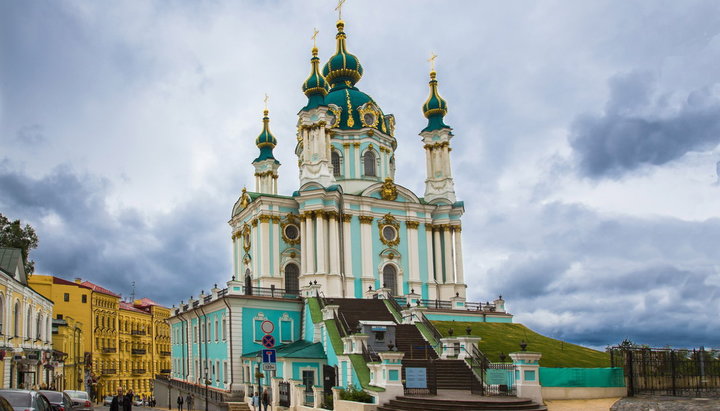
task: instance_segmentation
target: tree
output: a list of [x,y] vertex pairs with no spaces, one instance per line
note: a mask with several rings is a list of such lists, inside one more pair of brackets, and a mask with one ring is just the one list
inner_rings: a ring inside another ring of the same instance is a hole
[[21,249],[24,268],[27,275],[31,275],[34,271],[34,261],[29,259],[29,251],[38,247],[38,239],[34,229],[28,224],[22,227],[20,220],[11,221],[0,212],[0,247],[4,247],[17,248]]

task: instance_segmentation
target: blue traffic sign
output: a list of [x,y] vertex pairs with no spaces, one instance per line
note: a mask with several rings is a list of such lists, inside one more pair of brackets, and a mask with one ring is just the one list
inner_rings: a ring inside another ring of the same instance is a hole
[[276,363],[276,350],[272,349],[264,349],[262,352],[263,363]]
[[261,344],[266,348],[273,348],[275,345],[275,340],[273,336],[271,335],[266,335],[262,337]]

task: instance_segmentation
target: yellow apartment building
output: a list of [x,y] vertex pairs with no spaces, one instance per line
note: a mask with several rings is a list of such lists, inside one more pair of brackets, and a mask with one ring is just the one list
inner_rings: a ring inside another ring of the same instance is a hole
[[83,332],[84,327],[82,323],[69,316],[62,318],[52,320],[52,329],[53,335],[52,340],[55,353],[60,355],[60,359],[63,364],[62,368],[57,368],[53,380],[52,386],[58,390],[80,390],[84,389],[83,381],[85,374],[85,346]]
[[[169,316],[169,310],[146,298],[130,302],[123,302],[120,295],[94,283],[77,279],[71,282],[57,277],[36,275],[31,278],[31,287],[56,302],[53,313],[56,319],[72,318],[81,330],[75,332],[82,336],[82,348],[69,346],[67,333],[60,325],[52,341],[59,347],[62,340],[67,350],[82,349],[82,364],[67,369],[63,379],[67,389],[81,389],[99,398],[115,393],[118,387],[129,389],[140,395],[152,393],[152,381],[156,374],[166,374],[170,372],[170,353],[169,326],[166,321]],[[84,371],[80,381],[75,377],[81,367]],[[71,358],[70,353],[63,350],[67,356],[66,362]]]

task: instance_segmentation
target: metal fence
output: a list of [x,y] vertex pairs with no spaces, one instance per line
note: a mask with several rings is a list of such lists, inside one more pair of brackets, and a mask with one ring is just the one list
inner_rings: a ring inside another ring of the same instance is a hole
[[612,365],[624,368],[625,380],[629,396],[640,394],[666,395],[684,397],[720,397],[720,351],[700,349],[696,350],[660,348],[646,348],[631,346],[617,346],[609,349]]

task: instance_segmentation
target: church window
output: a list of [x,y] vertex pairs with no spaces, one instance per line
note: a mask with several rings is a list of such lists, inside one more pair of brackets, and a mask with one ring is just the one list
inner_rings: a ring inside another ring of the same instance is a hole
[[337,177],[341,175],[340,160],[340,156],[336,151],[332,151],[331,156],[331,161],[333,168],[333,176]]
[[397,270],[395,266],[391,264],[387,264],[383,269],[383,287],[391,290],[391,295],[397,295]]
[[285,226],[284,231],[286,237],[290,240],[296,240],[299,236],[300,234],[297,225],[293,224],[289,224]]
[[15,337],[19,337],[20,325],[20,315],[21,315],[20,311],[19,302],[16,302],[15,306],[14,307],[14,325],[13,323],[14,329],[14,335]]
[[375,155],[372,151],[368,150],[363,156],[364,171],[364,175],[369,176],[376,177],[376,159]]
[[285,266],[285,289],[287,294],[299,294],[299,269],[297,265],[298,264],[290,263]]
[[397,236],[397,231],[394,226],[389,225],[385,225],[382,229],[382,235],[386,242],[392,242],[396,240]]

